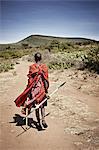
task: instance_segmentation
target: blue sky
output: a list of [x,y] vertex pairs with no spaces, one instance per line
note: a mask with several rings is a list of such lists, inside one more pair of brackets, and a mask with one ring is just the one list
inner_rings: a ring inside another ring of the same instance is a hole
[[39,34],[55,36],[70,37],[82,37],[94,39],[99,40],[99,1],[97,0],[0,0],[0,43],[9,43],[16,42],[27,37],[28,36],[35,34]]

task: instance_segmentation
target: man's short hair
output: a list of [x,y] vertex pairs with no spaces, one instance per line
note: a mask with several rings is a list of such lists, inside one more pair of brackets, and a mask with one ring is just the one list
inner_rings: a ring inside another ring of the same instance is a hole
[[37,52],[34,56],[35,61],[37,62],[41,60],[42,60],[42,56],[40,52]]

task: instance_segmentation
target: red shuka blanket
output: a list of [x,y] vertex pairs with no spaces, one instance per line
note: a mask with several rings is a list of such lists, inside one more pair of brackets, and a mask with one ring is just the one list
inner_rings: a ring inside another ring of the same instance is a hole
[[23,106],[25,102],[26,101],[29,94],[31,91],[32,99],[33,99],[37,102],[35,103],[40,103],[44,98],[46,94],[46,92],[49,86],[48,75],[48,69],[46,65],[44,64],[39,64],[41,65],[35,64],[34,64],[30,66],[29,69],[29,74],[27,75],[28,77],[28,84],[25,90],[19,95],[15,101],[14,101],[17,107]]

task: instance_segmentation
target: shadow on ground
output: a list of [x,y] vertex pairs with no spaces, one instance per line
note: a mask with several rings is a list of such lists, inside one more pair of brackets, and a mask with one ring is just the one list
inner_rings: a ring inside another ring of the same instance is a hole
[[[26,129],[22,126],[24,126],[26,125],[26,119],[23,118],[25,117],[18,115],[20,114],[15,114],[14,118],[13,116],[13,121],[8,123],[15,123],[17,127],[18,126],[21,126],[25,132]],[[28,128],[34,128],[38,130],[39,131],[44,130],[46,129],[41,128],[40,129],[36,121],[34,120],[32,119],[34,118],[28,118]]]

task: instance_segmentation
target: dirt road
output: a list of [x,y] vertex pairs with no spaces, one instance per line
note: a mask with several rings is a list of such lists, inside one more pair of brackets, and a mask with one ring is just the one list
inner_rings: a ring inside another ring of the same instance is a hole
[[52,91],[60,84],[64,81],[66,81],[66,85],[62,88],[61,88],[59,92],[50,99],[48,106],[46,110],[46,114],[50,114],[46,118],[48,124],[48,128],[46,130],[38,131],[35,125],[35,114],[30,116],[34,118],[29,120],[29,124],[31,125],[27,131],[23,130],[25,129],[24,121],[22,121],[22,116],[20,112],[21,109],[16,107],[14,103],[15,98],[23,91],[27,83],[28,66],[32,63],[25,61],[20,60],[20,64],[16,65],[15,70],[8,73],[1,73],[0,76],[0,149],[5,150],[33,150],[31,149],[40,150],[93,150],[99,150],[99,92],[99,77],[91,74],[86,74],[85,72],[72,70],[50,72],[49,78],[50,80],[50,86],[49,93]]

